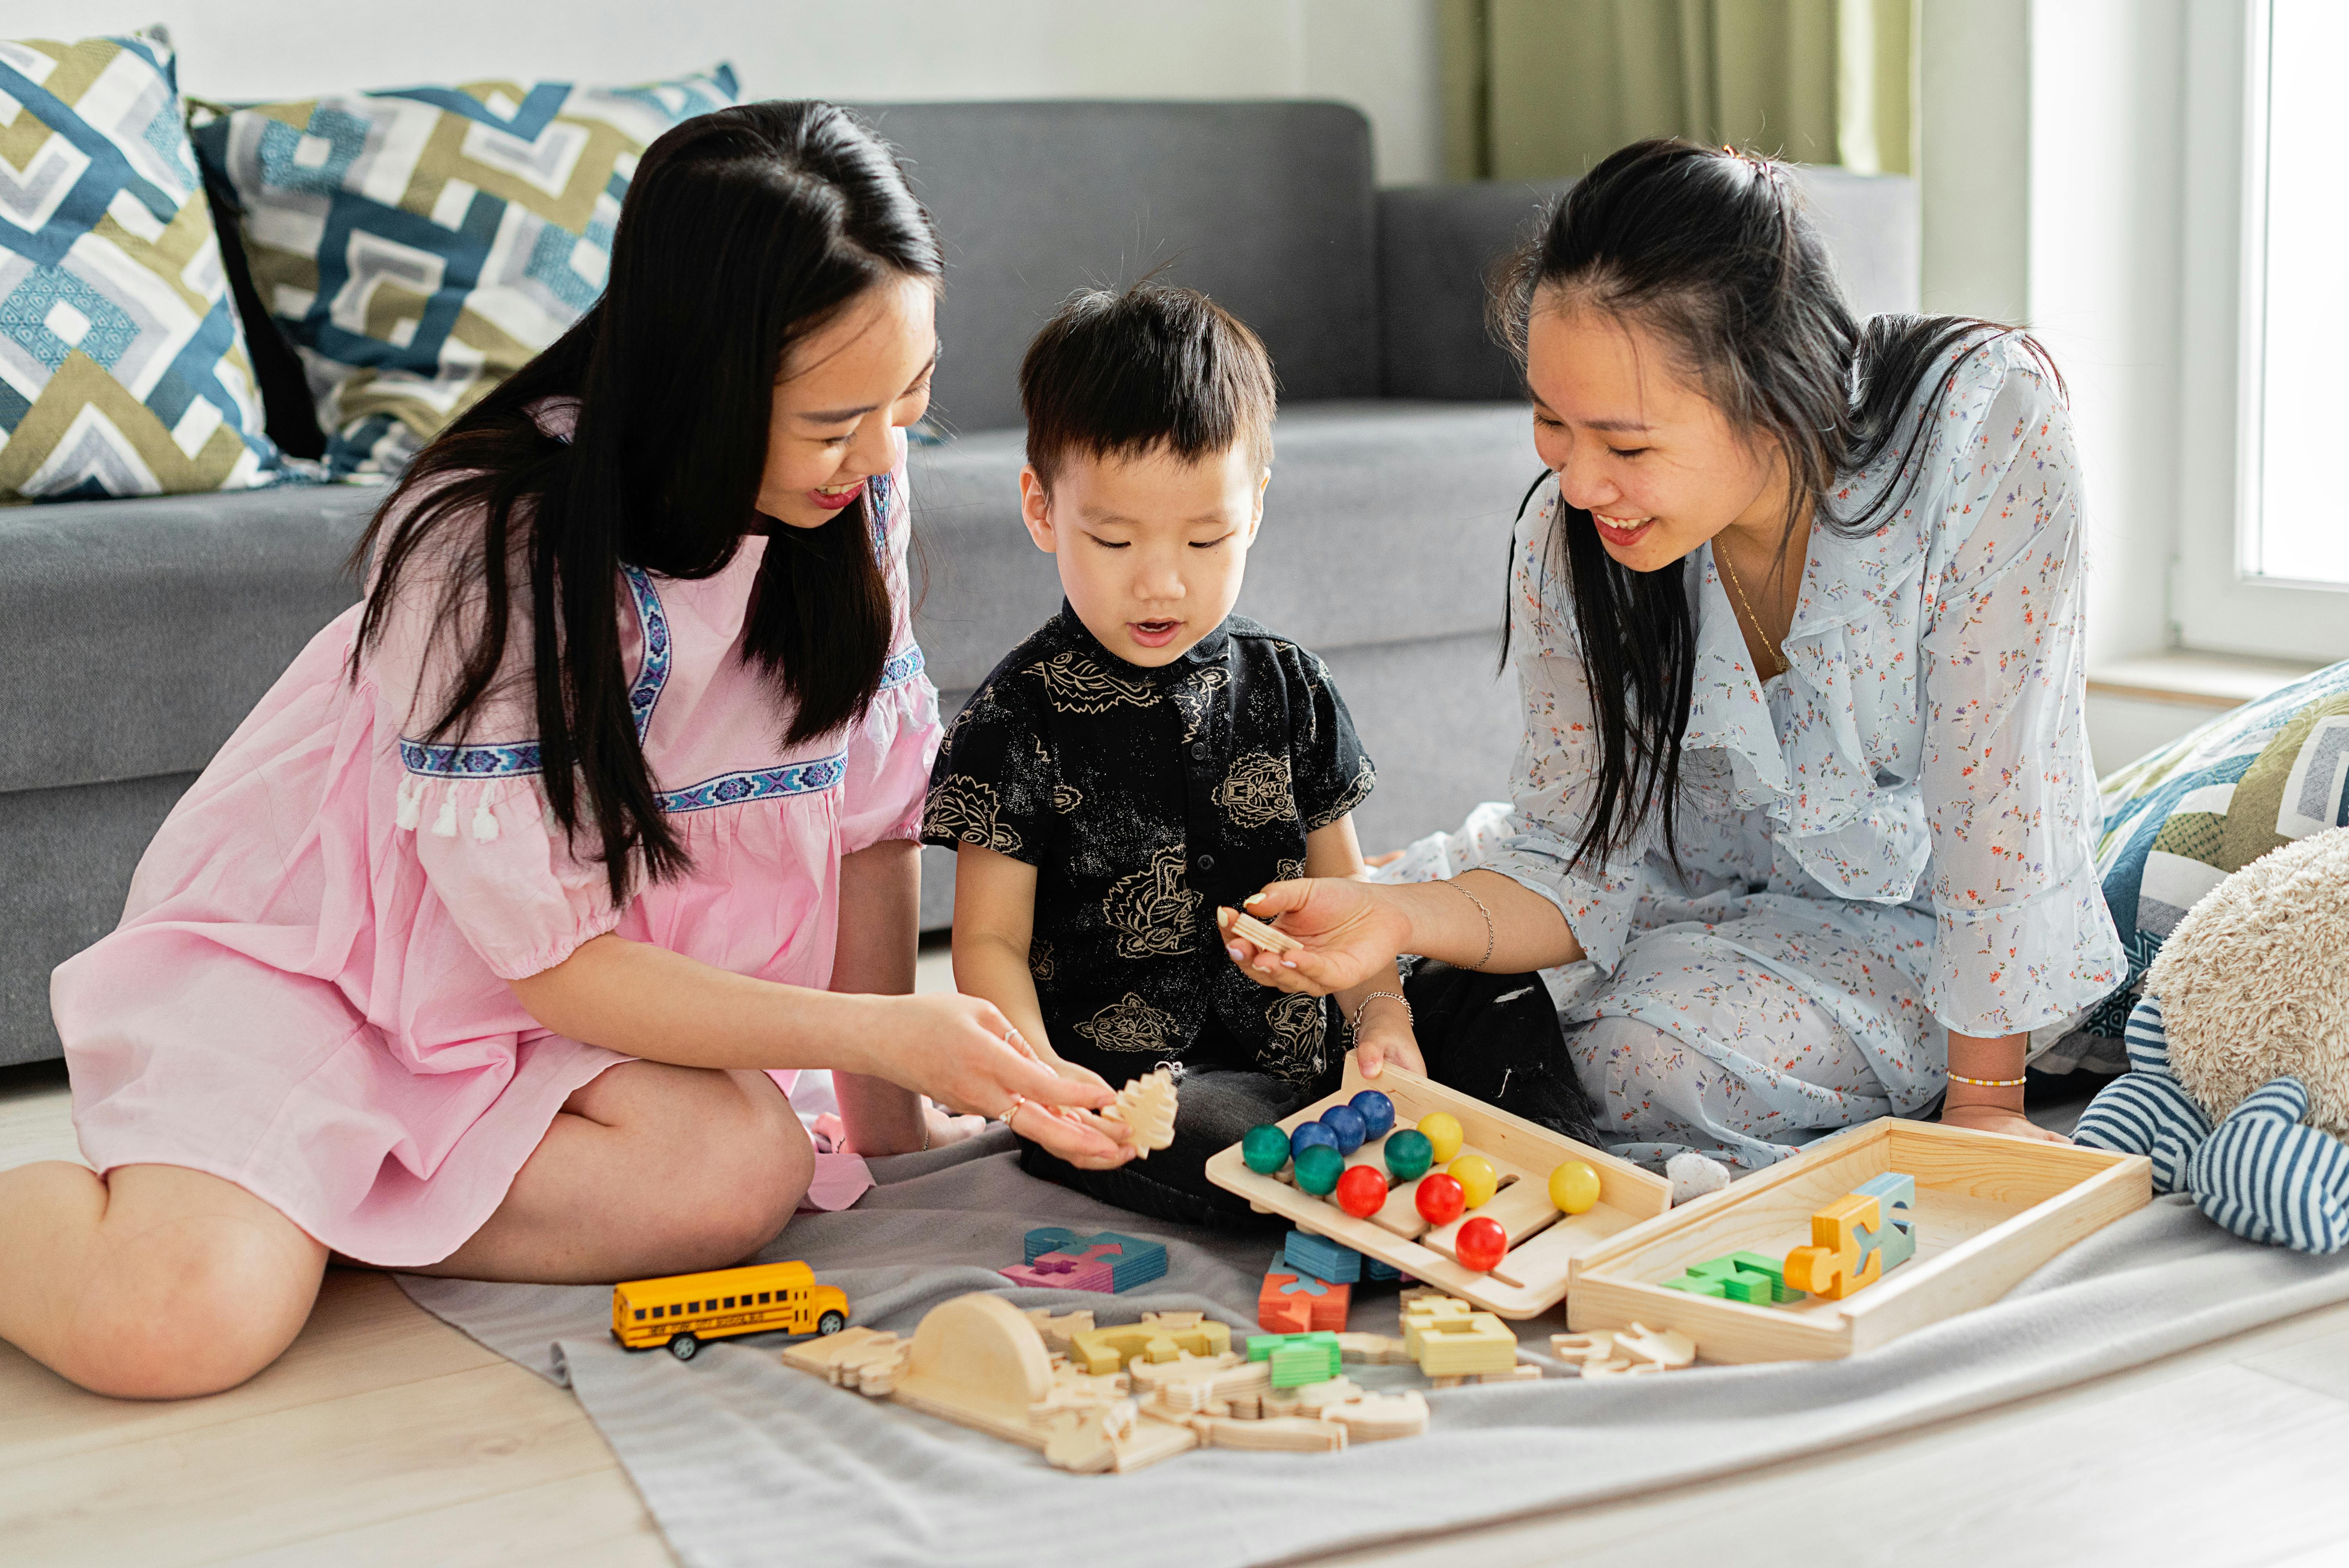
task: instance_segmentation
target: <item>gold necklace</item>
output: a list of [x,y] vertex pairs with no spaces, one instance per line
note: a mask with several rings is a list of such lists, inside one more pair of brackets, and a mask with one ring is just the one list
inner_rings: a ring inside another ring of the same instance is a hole
[[1775,662],[1775,667],[1764,676],[1765,680],[1785,671],[1789,666],[1780,648],[1772,642],[1765,628],[1744,593],[1735,571],[1726,553],[1715,546],[1714,558],[1726,573],[1729,581],[1764,648],[1768,650]]

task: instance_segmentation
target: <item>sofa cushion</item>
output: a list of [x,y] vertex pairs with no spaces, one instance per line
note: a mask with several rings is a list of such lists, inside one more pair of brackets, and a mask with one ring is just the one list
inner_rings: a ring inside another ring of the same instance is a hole
[[634,88],[497,81],[367,92],[200,112],[195,141],[208,176],[237,209],[256,293],[307,364],[332,469],[393,473],[437,430],[567,329],[602,290],[613,230],[637,155],[671,125],[736,101],[734,73],[723,65],[709,73]]
[[915,189],[937,221],[950,273],[938,319],[943,346],[933,407],[943,428],[968,432],[1021,424],[1016,371],[1030,339],[1063,297],[1081,285],[1121,286],[1170,263],[1169,281],[1206,292],[1261,335],[1278,365],[1284,397],[1303,401],[1377,395],[1377,289],[1369,125],[1356,109],[1334,103],[1048,103],[855,105],[908,160]]
[[[2104,894],[2129,958],[2129,985],[2089,1016],[2082,1028],[2116,1043],[2122,1040],[2137,989],[2167,936],[2193,904],[2230,873],[2291,841],[2349,822],[2349,661],[2321,670],[2235,710],[2104,779],[2099,789],[2104,826],[2096,860]],[[2117,1048],[2102,1054],[2117,1062]]]
[[378,486],[311,486],[236,495],[77,503],[0,511],[0,624],[16,656],[0,698],[0,793],[200,770],[313,634],[356,600],[358,589],[343,564],[384,490]]
[[[1526,182],[1495,181],[1389,189],[1378,194],[1381,388],[1391,397],[1499,399],[1520,395],[1518,368],[1485,328],[1487,283],[1495,264],[1538,229],[1539,217],[1572,181]],[[1864,175],[1835,168],[1801,167],[1796,171],[1809,210],[1833,258],[1853,309],[1861,315],[1920,309],[1921,257],[1918,186],[1909,177]]]
[[[1275,431],[1274,476],[1239,604],[1243,613],[1321,653],[1349,646],[1497,631],[1504,611],[1508,544],[1518,501],[1541,472],[1524,405],[1367,401],[1284,405]],[[990,431],[911,453],[912,498],[926,584],[916,622],[932,677],[942,690],[968,689],[1059,606],[1061,593],[1053,562],[1030,545],[1019,521],[1017,476],[1023,460],[1023,437],[1016,431]]]
[[162,28],[73,42],[0,42],[0,98],[10,112],[0,135],[0,500],[239,490],[278,482],[285,471],[267,435],[249,357],[184,125],[173,51]]

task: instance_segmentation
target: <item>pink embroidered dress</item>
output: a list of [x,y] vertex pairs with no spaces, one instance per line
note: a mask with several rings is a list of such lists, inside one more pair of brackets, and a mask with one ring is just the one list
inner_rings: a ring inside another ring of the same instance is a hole
[[693,861],[689,873],[612,903],[602,866],[572,856],[543,805],[527,682],[498,693],[487,714],[502,743],[423,745],[419,691],[450,650],[433,644],[427,595],[410,595],[354,683],[346,673],[360,610],[347,611],[312,640],[173,810],[138,867],[120,928],[55,972],[52,1006],[68,1059],[81,1149],[96,1169],[161,1161],[235,1181],[337,1252],[377,1265],[419,1265],[446,1257],[490,1216],[569,1094],[625,1056],[549,1033],[522,1009],[505,982],[545,970],[604,932],[662,946],[731,972],[821,988],[833,966],[840,858],[882,841],[915,839],[939,725],[904,592],[907,529],[902,449],[896,471],[871,481],[865,501],[897,612],[883,687],[867,715],[841,733],[790,748],[775,688],[740,656],[747,607],[767,541],[750,538],[721,573],[690,582],[624,568],[620,599],[631,707],[657,791]]

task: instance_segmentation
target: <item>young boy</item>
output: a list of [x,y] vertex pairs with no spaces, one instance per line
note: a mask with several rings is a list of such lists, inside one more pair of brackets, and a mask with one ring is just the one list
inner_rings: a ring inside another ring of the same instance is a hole
[[1273,367],[1253,332],[1200,294],[1144,282],[1123,294],[1090,291],[1073,297],[1030,345],[1020,375],[1030,459],[1020,476],[1023,519],[1037,547],[1054,556],[1066,600],[1061,612],[1001,661],[953,724],[935,765],[923,841],[957,850],[953,956],[958,988],[994,1002],[1030,1046],[1061,1072],[1119,1083],[1165,1063],[1179,1068],[1181,1096],[1174,1145],[1142,1163],[1082,1172],[1025,1143],[1023,1167],[1140,1212],[1179,1221],[1246,1212],[1244,1202],[1205,1181],[1204,1161],[1256,1124],[1285,1116],[1336,1086],[1350,1026],[1368,1055],[1421,1068],[1400,978],[1391,976],[1329,999],[1260,987],[1228,960],[1215,913],[1285,877],[1357,875],[1363,868],[1350,813],[1371,792],[1376,774],[1323,664],[1308,650],[1231,613],[1262,515],[1275,409]]

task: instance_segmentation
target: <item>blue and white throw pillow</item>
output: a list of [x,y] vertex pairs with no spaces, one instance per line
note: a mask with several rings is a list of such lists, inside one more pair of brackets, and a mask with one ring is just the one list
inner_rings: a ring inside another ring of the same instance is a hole
[[288,469],[264,429],[261,402],[202,185],[190,147],[169,35],[156,27],[74,42],[0,41],[0,503],[239,490],[280,482]]
[[243,238],[258,295],[304,360],[332,469],[336,473],[394,474],[441,428],[568,329],[602,291],[620,205],[642,150],[678,122],[737,102],[735,73],[723,64],[710,72],[633,88],[494,82],[362,92],[231,108],[200,106],[194,140],[206,172],[241,211]]

